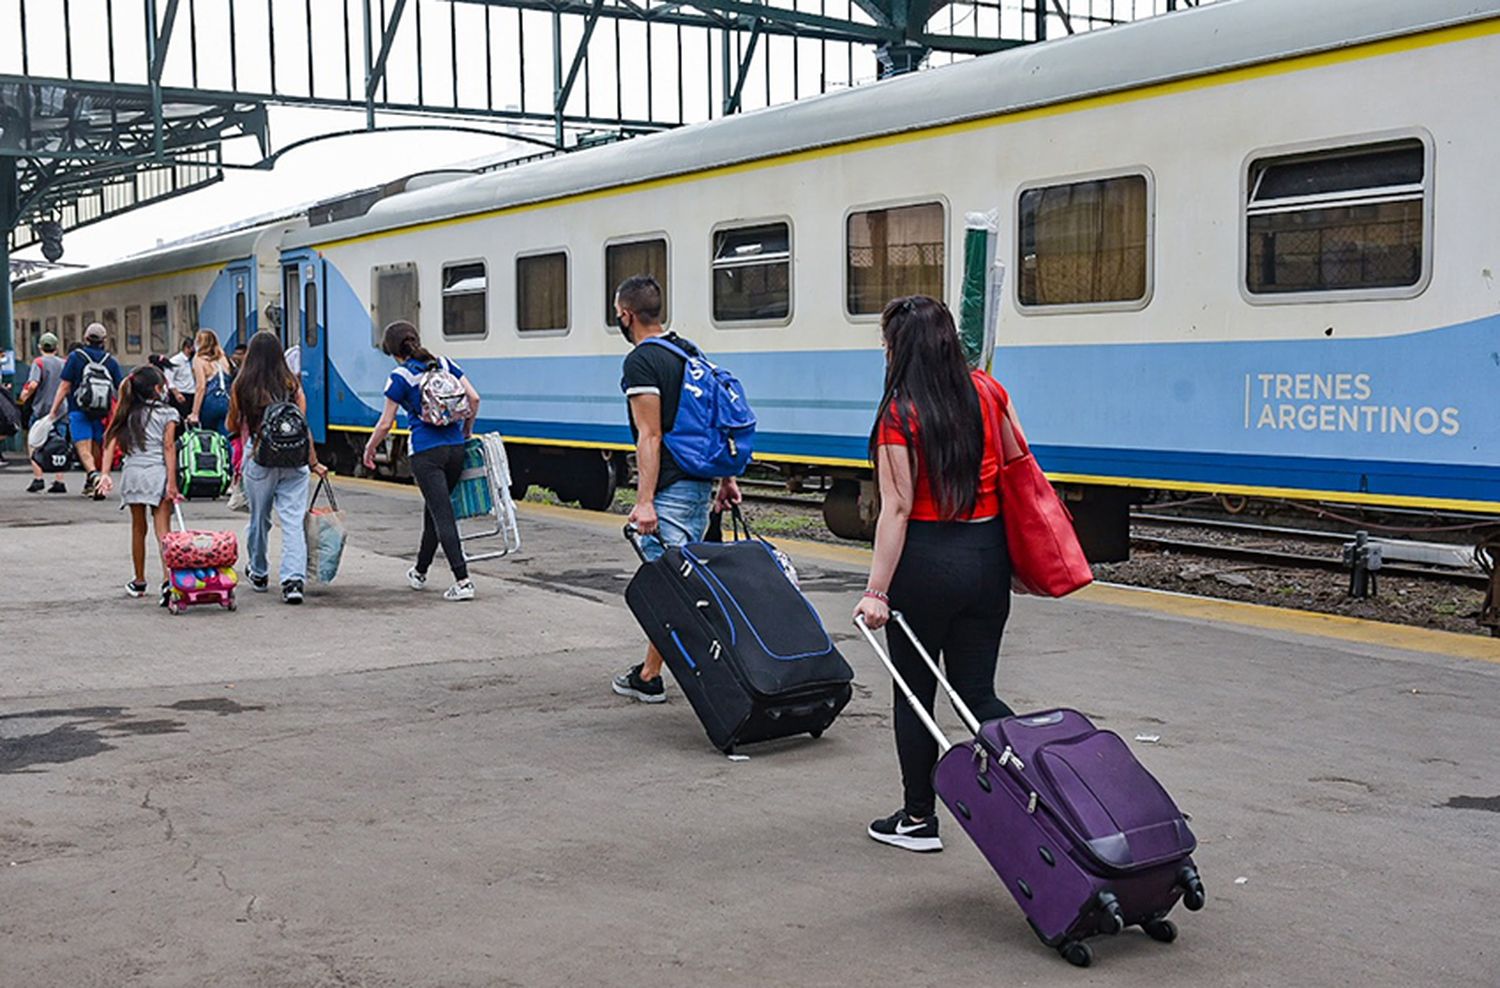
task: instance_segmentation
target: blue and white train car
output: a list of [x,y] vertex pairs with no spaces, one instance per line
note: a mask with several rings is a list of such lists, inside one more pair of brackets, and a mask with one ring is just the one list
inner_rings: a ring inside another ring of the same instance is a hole
[[[380,327],[395,317],[416,321],[428,344],[462,362],[483,394],[486,422],[520,445],[529,478],[595,504],[608,497],[611,454],[629,447],[618,373],[625,346],[611,324],[610,289],[627,275],[649,270],[667,286],[668,323],[741,375],[760,417],[759,460],[867,478],[866,441],[883,374],[876,315],[887,297],[915,291],[956,299],[965,213],[997,209],[1007,277],[995,360],[1048,471],[1114,522],[1132,488],[1162,488],[1500,512],[1500,186],[1491,175],[1500,150],[1500,4],[1492,0],[1259,0],[1222,4],[1005,53],[763,111],[408,192],[376,203],[364,216],[289,233],[283,258],[314,318],[302,314],[304,357],[320,438],[367,431],[376,419],[389,362],[373,347]],[[858,483],[848,482],[830,518],[855,527]]]
[[213,329],[228,350],[243,342],[263,324],[265,313],[279,313],[279,255],[282,238],[291,230],[307,224],[305,218],[270,223],[155,250],[112,263],[24,282],[14,290],[15,339],[22,358],[29,359],[39,353],[38,338],[45,332],[55,333],[65,349],[80,339],[89,323],[100,321],[108,331],[108,349],[128,365],[143,362],[148,354],[172,353],[201,328]]
[[426,344],[462,362],[484,396],[484,426],[505,432],[519,477],[596,507],[609,501],[630,443],[618,378],[625,345],[611,324],[613,287],[626,276],[649,271],[665,284],[668,324],[739,373],[760,416],[759,461],[839,477],[825,513],[836,532],[856,535],[872,518],[866,443],[883,374],[877,315],[887,298],[916,291],[956,300],[965,214],[995,210],[1007,273],[993,365],[1013,394],[1042,464],[1073,499],[1078,523],[1101,559],[1124,549],[1126,502],[1148,488],[1500,513],[1500,185],[1490,177],[1500,146],[1500,0],[1244,0],[1032,46],[793,104],[471,177],[433,176],[338,222],[276,225],[27,285],[17,292],[22,341],[39,334],[38,321],[136,305],[136,326],[153,325],[178,295],[171,278],[198,277],[197,299],[238,269],[256,306],[233,295],[237,335],[274,311],[287,343],[299,343],[313,426],[329,460],[347,466],[377,417],[390,361],[376,349],[380,328],[398,317],[417,323]]

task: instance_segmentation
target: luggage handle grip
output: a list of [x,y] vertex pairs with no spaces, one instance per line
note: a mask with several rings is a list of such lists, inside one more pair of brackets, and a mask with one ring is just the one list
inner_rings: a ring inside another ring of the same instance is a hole
[[628,523],[623,526],[623,533],[625,538],[631,545],[642,563],[648,562],[640,541],[642,536],[638,529],[632,524]]
[[[937,743],[941,754],[945,754],[952,748],[952,744],[932,716],[917,698],[897,669],[886,651],[880,644],[865,622],[862,615],[855,615],[854,621],[889,672],[895,683],[925,727]],[[899,612],[892,612],[893,618],[899,618]]]
[[947,695],[962,720],[977,739],[980,733],[980,722],[947,679],[937,664],[912,630],[900,611],[891,611],[891,619],[900,626]]

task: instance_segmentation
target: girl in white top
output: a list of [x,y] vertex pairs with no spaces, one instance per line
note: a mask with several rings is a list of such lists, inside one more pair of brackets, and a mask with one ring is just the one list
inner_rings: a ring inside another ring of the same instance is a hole
[[[159,558],[161,538],[169,530],[173,505],[180,499],[176,482],[176,440],[180,415],[167,401],[166,379],[160,370],[148,364],[137,368],[123,381],[119,391],[119,403],[105,432],[105,448],[97,490],[104,497],[114,488],[110,473],[117,447],[124,452],[119,491],[123,508],[128,506],[132,516],[132,558],[135,577],[126,585],[127,595],[137,598],[146,595],[145,550],[148,508],[153,519]],[[170,593],[169,575],[164,560],[162,566],[161,605],[165,606]]]

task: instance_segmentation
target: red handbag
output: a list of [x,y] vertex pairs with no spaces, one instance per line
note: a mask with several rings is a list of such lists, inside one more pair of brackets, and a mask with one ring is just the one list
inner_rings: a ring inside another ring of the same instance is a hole
[[1013,589],[1040,596],[1063,597],[1093,582],[1093,574],[1073,528],[1071,516],[1035,460],[1002,390],[986,385],[996,403],[1001,455],[1000,486],[1002,512],[1013,573]]

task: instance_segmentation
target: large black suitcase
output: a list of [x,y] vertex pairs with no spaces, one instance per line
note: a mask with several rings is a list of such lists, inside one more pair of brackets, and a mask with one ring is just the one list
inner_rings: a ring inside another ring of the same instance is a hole
[[[680,548],[669,547],[659,560],[643,563],[625,590],[627,603],[698,715],[713,745],[730,754],[737,745],[806,733],[818,738],[832,723],[851,697],[852,670],[829,638],[815,610],[788,577],[768,542],[752,537],[725,543],[692,543]],[[627,525],[626,536],[640,552],[635,531]]]

